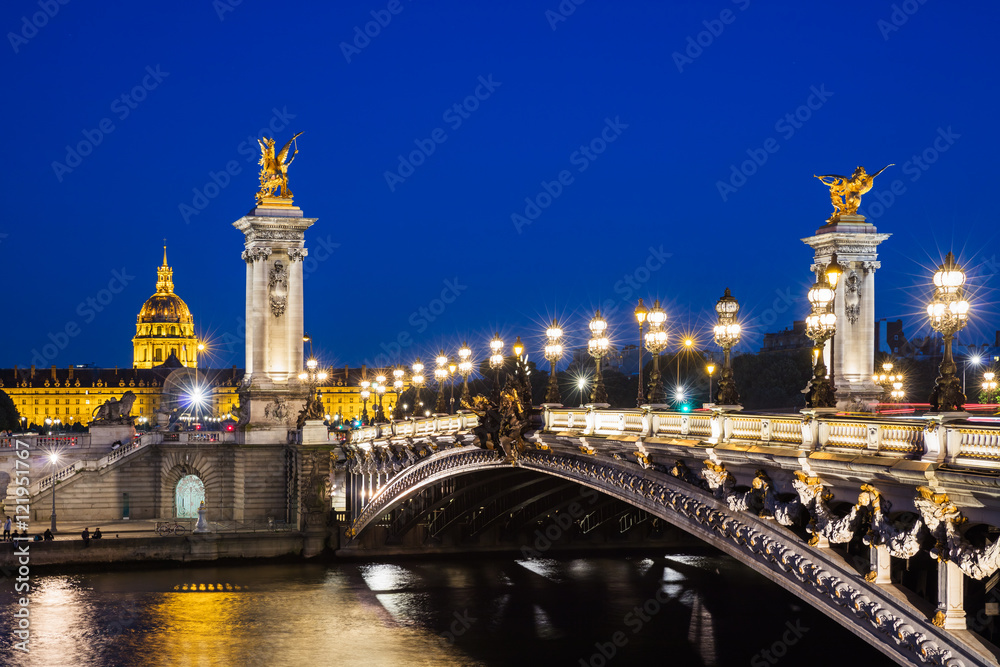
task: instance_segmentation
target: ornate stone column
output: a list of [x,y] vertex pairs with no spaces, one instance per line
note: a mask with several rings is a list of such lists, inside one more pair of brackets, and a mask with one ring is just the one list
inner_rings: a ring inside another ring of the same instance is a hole
[[305,218],[298,207],[265,202],[232,224],[245,236],[245,249],[241,256],[247,264],[246,323],[246,372],[241,390],[241,428],[245,443],[275,444],[285,442],[287,430],[295,427],[296,418],[308,395],[309,388],[297,378],[304,367],[302,350],[303,322],[303,285],[302,262],[307,253],[304,244],[304,233],[317,219]]
[[[838,409],[845,409],[853,404],[857,407],[865,407],[881,398],[882,388],[872,381],[876,343],[874,339],[874,274],[879,267],[877,246],[892,235],[878,233],[874,225],[867,223],[863,215],[841,215],[839,219],[818,229],[815,235],[801,240],[814,249],[815,257],[811,270],[818,275],[824,270],[835,252],[844,271],[835,289],[834,310],[837,317],[837,326],[834,338],[826,343],[824,354],[828,367],[833,369]],[[834,360],[830,366],[831,351]]]

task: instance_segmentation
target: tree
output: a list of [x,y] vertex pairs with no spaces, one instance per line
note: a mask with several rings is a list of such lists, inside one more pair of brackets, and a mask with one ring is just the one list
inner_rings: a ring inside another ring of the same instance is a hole
[[3,431],[20,429],[20,415],[13,401],[6,392],[0,389],[0,431]]

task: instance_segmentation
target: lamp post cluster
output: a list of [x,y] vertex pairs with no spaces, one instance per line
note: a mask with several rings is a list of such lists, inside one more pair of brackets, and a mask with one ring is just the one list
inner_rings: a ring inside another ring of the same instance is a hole
[[903,390],[903,378],[902,374],[893,374],[892,371],[895,365],[890,361],[885,361],[882,365],[883,373],[871,375],[873,382],[882,386],[885,394],[889,397],[891,401],[897,403],[901,401],[906,393]]
[[930,407],[933,412],[962,412],[966,400],[956,373],[957,368],[952,355],[952,343],[954,335],[964,327],[968,320],[970,305],[964,297],[963,287],[966,277],[964,270],[956,263],[953,253],[949,252],[946,256],[944,263],[940,265],[933,278],[935,288],[932,300],[927,307],[927,312],[932,328],[942,334],[944,342],[944,355],[939,369],[940,373],[930,399]]
[[994,371],[986,371],[983,376],[984,380],[982,384],[984,395],[984,401],[987,403],[992,403],[996,402],[996,398],[998,385]]

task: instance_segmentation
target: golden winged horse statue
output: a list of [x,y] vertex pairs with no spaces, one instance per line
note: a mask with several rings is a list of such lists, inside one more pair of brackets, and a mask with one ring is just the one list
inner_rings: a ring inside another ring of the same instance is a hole
[[861,201],[861,196],[870,191],[873,186],[874,179],[893,164],[890,164],[873,174],[867,174],[863,166],[859,166],[850,177],[834,174],[814,176],[830,189],[831,198],[834,208],[834,212],[828,222],[834,222],[842,215],[856,215]]
[[[274,138],[265,137],[263,141],[257,139],[261,149],[261,155],[259,163],[261,167],[260,176],[260,190],[257,194],[258,205],[262,202],[265,197],[272,197],[277,189],[279,198],[291,199],[293,195],[288,188],[287,172],[298,151],[296,139],[303,133],[299,132],[292,137],[276,155]],[[289,160],[289,150],[294,144],[294,149]]]

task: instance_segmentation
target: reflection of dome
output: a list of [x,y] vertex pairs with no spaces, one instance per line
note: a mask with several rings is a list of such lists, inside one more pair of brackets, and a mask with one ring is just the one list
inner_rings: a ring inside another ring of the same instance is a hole
[[193,317],[186,303],[174,293],[172,270],[167,263],[165,246],[163,264],[157,268],[156,292],[143,305],[137,318],[136,333],[133,339],[133,368],[151,368],[161,365],[171,357],[181,366],[196,367],[198,342],[194,334]]
[[162,294],[158,293],[150,297],[141,308],[138,318],[137,324],[154,323],[188,323],[194,321],[191,313],[184,301],[176,295],[171,293]]

